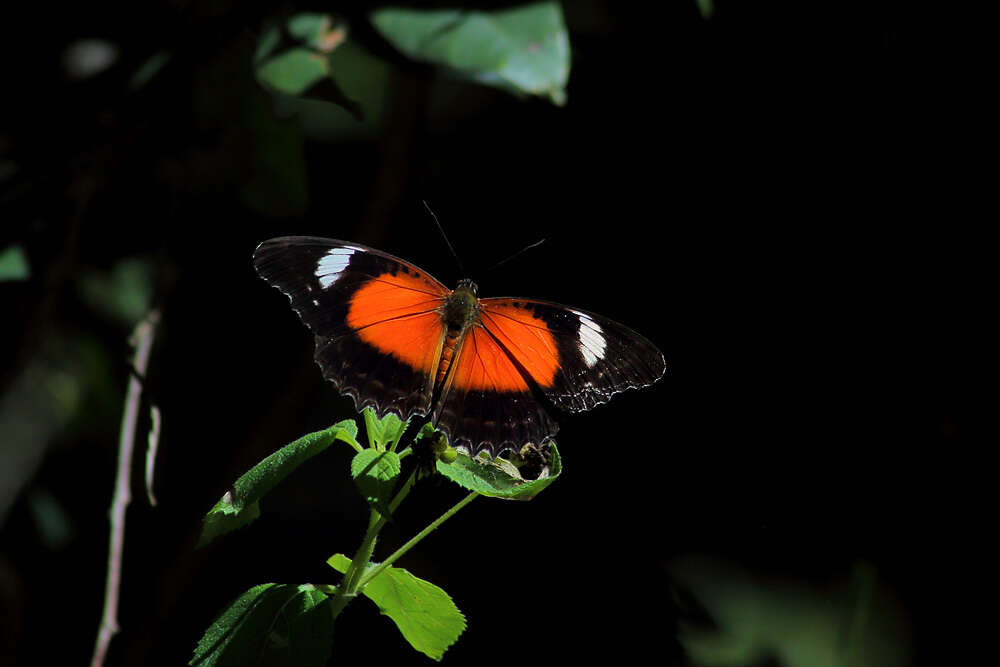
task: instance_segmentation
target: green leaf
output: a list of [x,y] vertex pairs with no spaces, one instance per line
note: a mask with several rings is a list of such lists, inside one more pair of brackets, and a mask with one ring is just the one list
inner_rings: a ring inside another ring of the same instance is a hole
[[[366,585],[361,592],[378,606],[382,613],[388,616],[394,621],[406,640],[417,650],[436,660],[441,660],[445,651],[456,641],[466,627],[465,618],[444,590],[411,574],[407,570],[390,566]],[[330,566],[342,573],[346,573],[351,561],[341,554],[336,554],[327,561]],[[369,563],[368,569],[375,566]]]
[[346,574],[347,570],[351,563],[351,559],[347,558],[344,554],[336,553],[327,560],[328,565],[342,574]]
[[457,10],[417,10],[390,8],[375,11],[370,19],[381,35],[403,53],[414,59],[447,67],[465,77],[486,85],[495,86],[515,93],[546,96],[559,106],[565,103],[565,90],[570,68],[569,40],[560,5],[555,2],[544,2],[506,10],[489,12]]
[[9,281],[20,281],[27,280],[30,274],[29,264],[21,246],[14,244],[0,251],[0,282]]
[[878,585],[874,568],[866,562],[855,562],[852,580],[829,579],[820,586],[798,577],[767,577],[766,582],[756,573],[733,563],[697,557],[681,557],[668,566],[671,577],[711,619],[711,628],[682,624],[678,637],[692,663],[704,667],[726,667],[747,665],[778,664],[787,667],[902,667],[913,663],[906,613],[889,590]]
[[141,257],[130,257],[119,260],[109,272],[88,271],[77,284],[83,299],[96,310],[128,327],[132,327],[148,312],[152,298],[153,288],[152,268],[149,260]]
[[337,24],[336,20],[329,14],[304,12],[293,16],[287,23],[288,32],[299,41],[320,52],[329,53],[342,43],[347,37],[346,27]]
[[388,413],[380,421],[376,416],[375,412],[370,408],[364,408],[363,413],[370,447],[377,449],[391,449],[403,435],[408,424],[392,413]]
[[233,486],[207,514],[204,519],[203,528],[198,547],[205,545],[217,536],[230,532],[249,523],[258,517],[260,513],[258,501],[277,484],[308,459],[324,450],[335,440],[342,440],[360,450],[355,438],[358,428],[353,420],[344,420],[324,430],[306,435],[272,454],[238,479]]
[[329,75],[329,64],[326,56],[305,48],[293,48],[265,61],[257,70],[258,79],[263,83],[278,91],[293,95],[299,95]]
[[351,474],[362,496],[382,514],[386,516],[390,514],[388,506],[394,486],[394,480],[399,475],[401,468],[399,457],[394,451],[380,451],[373,449],[365,449],[354,456],[351,465]]
[[129,81],[129,87],[133,90],[138,90],[146,85],[168,64],[172,57],[171,53],[164,51],[158,51],[144,61],[132,75]]
[[[334,569],[342,574],[346,574],[347,571],[352,561],[343,554],[337,553],[326,560],[327,564]],[[365,567],[362,573],[362,576],[366,574],[376,566],[374,563],[368,563]]]
[[418,433],[414,437],[413,444],[420,443],[423,439],[434,436],[438,431],[431,422],[427,422],[419,429]]
[[517,468],[510,462],[500,458],[490,459],[482,455],[474,458],[460,452],[455,463],[448,463],[438,460],[436,465],[438,472],[464,488],[487,496],[505,499],[522,500],[529,500],[533,498],[556,479],[561,473],[561,458],[554,443],[552,443],[547,468],[538,479],[526,480],[522,478]]
[[326,665],[329,659],[333,628],[329,610],[326,605],[327,596],[310,584],[292,585],[270,583],[257,586],[244,593],[219,615],[202,637],[189,664],[208,667],[225,667],[231,665]]
[[280,46],[282,39],[280,27],[272,25],[263,31],[257,42],[254,57],[254,63],[258,65],[268,58]]

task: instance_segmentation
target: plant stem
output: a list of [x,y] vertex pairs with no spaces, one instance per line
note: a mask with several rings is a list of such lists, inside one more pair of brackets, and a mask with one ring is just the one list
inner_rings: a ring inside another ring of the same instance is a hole
[[[368,528],[360,546],[353,559],[334,597],[333,612],[335,618],[347,603],[355,596],[358,589],[358,583],[364,571],[370,560],[378,534],[389,519],[375,510],[371,509]],[[416,480],[417,471],[415,469],[388,506],[390,514],[394,512],[413,486]]]
[[360,590],[369,582],[376,577],[389,566],[471,501],[480,495],[478,492],[472,492],[407,542],[376,567],[362,576],[356,583],[354,590]]

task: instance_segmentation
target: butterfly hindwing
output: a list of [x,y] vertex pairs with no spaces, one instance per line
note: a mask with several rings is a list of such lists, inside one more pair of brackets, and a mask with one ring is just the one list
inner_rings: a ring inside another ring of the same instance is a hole
[[435,414],[436,426],[446,432],[454,446],[466,447],[473,454],[485,449],[495,456],[506,447],[517,453],[526,442],[540,443],[556,434],[558,426],[545,410],[530,379],[487,329],[477,323],[471,327],[461,342],[442,391]]
[[511,298],[486,298],[480,300],[480,319],[483,325],[528,375],[549,401],[559,408],[572,412],[584,411],[606,402],[616,393],[653,384],[666,373],[666,363],[662,353],[650,342],[627,327],[602,316],[553,303],[535,300]]
[[295,311],[316,337],[315,358],[325,378],[354,399],[358,409],[372,405],[381,416],[392,411],[404,419],[417,415],[425,415],[430,411],[436,371],[446,331],[438,311],[449,292],[440,282],[418,268],[394,256],[354,243],[314,237],[282,237],[263,242],[254,253],[254,264],[261,277],[288,296]]

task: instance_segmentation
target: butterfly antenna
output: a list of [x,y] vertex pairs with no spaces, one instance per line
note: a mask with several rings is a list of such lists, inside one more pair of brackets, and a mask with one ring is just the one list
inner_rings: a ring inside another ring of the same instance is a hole
[[525,247],[497,263],[482,273],[486,273],[492,271],[506,263],[518,257],[522,254],[529,250],[539,246],[547,241],[549,237],[545,237]]
[[431,208],[426,200],[421,201],[432,217],[440,233],[457,264],[463,276],[467,275],[466,274],[461,260],[455,251],[437,216]]

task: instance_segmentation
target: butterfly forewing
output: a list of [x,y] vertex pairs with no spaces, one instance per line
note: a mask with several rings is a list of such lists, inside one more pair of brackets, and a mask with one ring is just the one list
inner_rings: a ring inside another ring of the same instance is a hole
[[343,393],[353,397],[359,409],[371,405],[381,416],[392,411],[404,419],[430,412],[435,374],[446,330],[437,311],[450,291],[438,281],[413,265],[388,254],[354,243],[313,237],[282,237],[263,242],[254,253],[254,264],[261,277],[288,296],[295,311],[316,337],[315,358],[325,377]]

